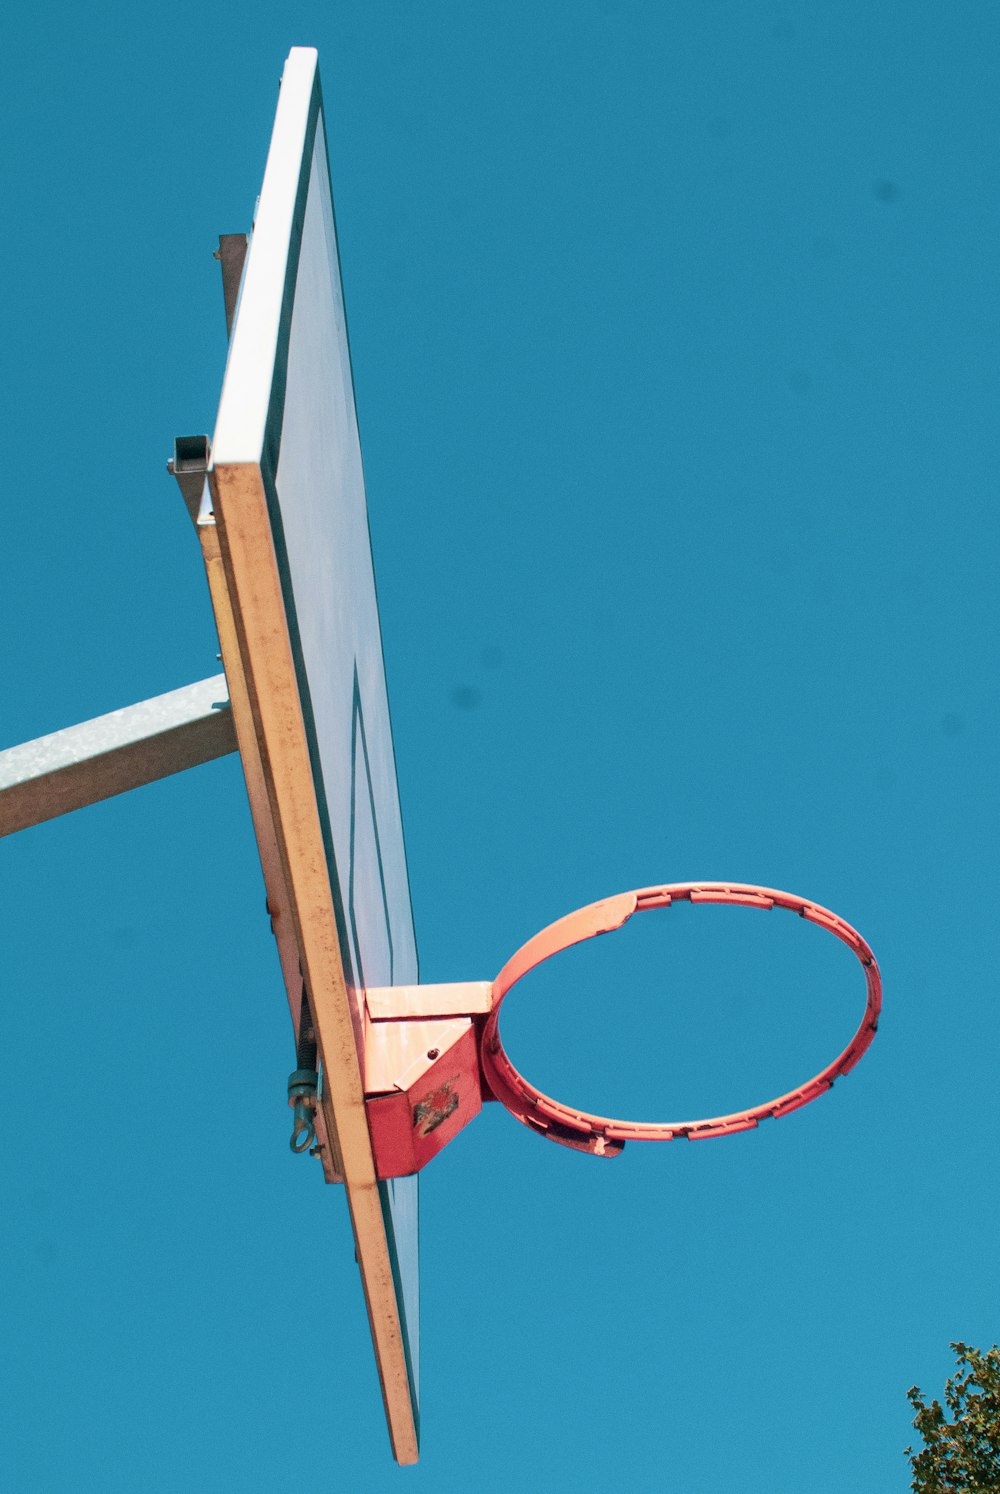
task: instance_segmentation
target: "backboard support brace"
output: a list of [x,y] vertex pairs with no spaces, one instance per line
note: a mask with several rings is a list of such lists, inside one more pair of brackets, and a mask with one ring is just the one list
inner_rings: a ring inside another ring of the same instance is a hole
[[11,834],[236,751],[236,743],[225,675],[221,674],[94,718],[0,752],[0,837]]

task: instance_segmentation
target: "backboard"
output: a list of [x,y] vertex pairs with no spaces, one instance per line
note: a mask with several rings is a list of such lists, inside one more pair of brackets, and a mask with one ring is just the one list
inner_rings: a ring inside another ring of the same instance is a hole
[[317,1126],[325,1175],[345,1184],[394,1455],[400,1462],[416,1461],[418,1432],[418,1178],[377,1180],[365,1111],[362,1067],[365,987],[416,983],[418,972],[335,226],[316,51],[295,47],[286,61],[264,179],[244,268],[212,448],[208,490],[199,521],[237,732],[264,868],[268,899],[297,1035],[314,1031],[321,1068],[321,1108]]

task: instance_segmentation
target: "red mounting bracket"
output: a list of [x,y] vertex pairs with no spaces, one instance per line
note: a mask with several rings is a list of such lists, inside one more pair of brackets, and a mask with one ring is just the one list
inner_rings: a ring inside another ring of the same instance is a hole
[[480,1112],[484,1098],[493,1098],[483,1091],[479,1055],[479,1030],[492,1009],[493,986],[487,982],[371,988],[365,994],[364,1049],[364,1080],[366,1107],[378,1177],[385,1178],[406,1175],[419,1170]]

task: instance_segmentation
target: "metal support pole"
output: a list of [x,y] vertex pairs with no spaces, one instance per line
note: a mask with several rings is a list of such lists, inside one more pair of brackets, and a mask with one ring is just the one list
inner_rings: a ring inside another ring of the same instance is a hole
[[219,675],[0,752],[0,837],[236,751],[236,745],[225,674]]

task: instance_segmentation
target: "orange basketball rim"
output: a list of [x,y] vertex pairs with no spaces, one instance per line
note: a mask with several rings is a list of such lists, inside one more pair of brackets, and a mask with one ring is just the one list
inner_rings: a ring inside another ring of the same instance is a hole
[[[490,1091],[525,1125],[558,1143],[603,1156],[618,1155],[626,1141],[662,1141],[718,1137],[753,1129],[762,1120],[786,1115],[816,1099],[856,1065],[871,1043],[877,1029],[882,1001],[881,976],[871,948],[860,934],[836,914],[811,901],[789,893],[748,884],[703,882],[662,885],[624,893],[591,904],[553,923],[533,937],[512,956],[493,983],[492,1010],[482,1030],[480,1057],[483,1078]],[[866,1004],[862,1020],[850,1043],[826,1068],[799,1087],[754,1107],[711,1118],[663,1123],[649,1123],[598,1116],[562,1104],[537,1089],[516,1070],[502,1045],[498,1019],[504,998],[521,978],[548,958],[587,939],[619,929],[637,912],[668,907],[679,901],[736,905],[762,909],[783,908],[832,933],[855,953],[863,969],[866,986]]]

